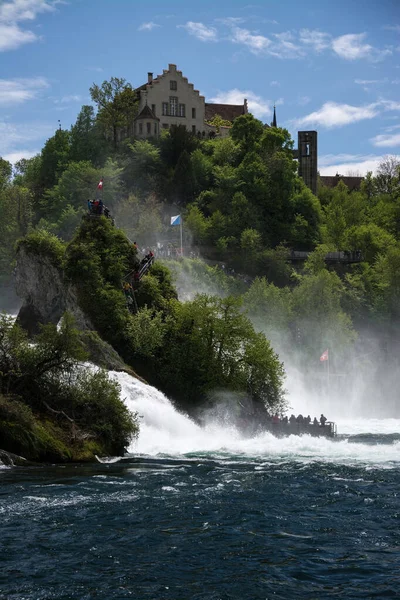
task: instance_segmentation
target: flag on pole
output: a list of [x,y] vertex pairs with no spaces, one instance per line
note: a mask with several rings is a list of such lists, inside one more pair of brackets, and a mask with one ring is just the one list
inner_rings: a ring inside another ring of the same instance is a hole
[[320,362],[328,361],[329,359],[328,353],[328,349],[324,351],[320,357]]
[[103,187],[103,179],[102,177],[98,184],[97,189],[102,189]]
[[179,215],[175,216],[172,216],[171,219],[171,223],[169,223],[173,226],[182,224],[181,223],[181,216]]

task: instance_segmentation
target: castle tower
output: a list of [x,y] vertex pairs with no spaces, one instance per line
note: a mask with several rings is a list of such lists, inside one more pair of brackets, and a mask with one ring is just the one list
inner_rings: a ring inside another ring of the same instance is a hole
[[317,192],[317,131],[298,131],[298,171],[299,175],[315,196]]
[[274,104],[273,120],[271,124],[271,126],[276,128],[277,126],[276,112],[276,108]]

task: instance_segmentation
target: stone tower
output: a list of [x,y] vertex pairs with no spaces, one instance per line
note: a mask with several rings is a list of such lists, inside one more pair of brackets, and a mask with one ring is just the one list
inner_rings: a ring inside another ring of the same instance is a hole
[[298,131],[298,169],[299,175],[310,190],[316,195],[317,191],[317,131]]

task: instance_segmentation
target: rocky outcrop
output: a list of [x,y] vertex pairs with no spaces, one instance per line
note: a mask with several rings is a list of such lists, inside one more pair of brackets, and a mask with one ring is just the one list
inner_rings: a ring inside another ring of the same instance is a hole
[[57,324],[65,311],[69,311],[73,315],[78,329],[82,332],[81,340],[88,354],[89,360],[101,367],[110,370],[125,371],[131,375],[142,380],[123,360],[113,347],[99,336],[90,320],[79,307],[77,290],[65,277],[62,269],[55,266],[52,257],[28,251],[22,244],[17,250],[17,263],[15,273],[16,290],[19,297],[23,300],[23,304],[18,314],[17,321],[30,335],[34,335],[40,331],[40,324]]
[[29,466],[37,464],[24,458],[20,456],[4,450],[0,450],[0,465],[9,466],[9,467],[16,466]]
[[27,251],[24,246],[20,246],[17,253],[17,262],[15,274],[16,286],[16,293],[24,301],[17,318],[17,322],[32,335],[39,331],[39,324],[58,323],[63,313],[68,310],[74,317],[79,330],[93,330],[94,328],[89,319],[82,311],[78,304],[76,288],[66,281],[62,270],[54,265],[51,257]]

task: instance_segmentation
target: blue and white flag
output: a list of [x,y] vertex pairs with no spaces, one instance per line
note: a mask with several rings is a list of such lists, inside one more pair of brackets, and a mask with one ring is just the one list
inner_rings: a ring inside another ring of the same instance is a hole
[[180,225],[181,223],[181,216],[179,215],[175,216],[172,216],[171,219],[171,224],[172,226],[176,225]]

